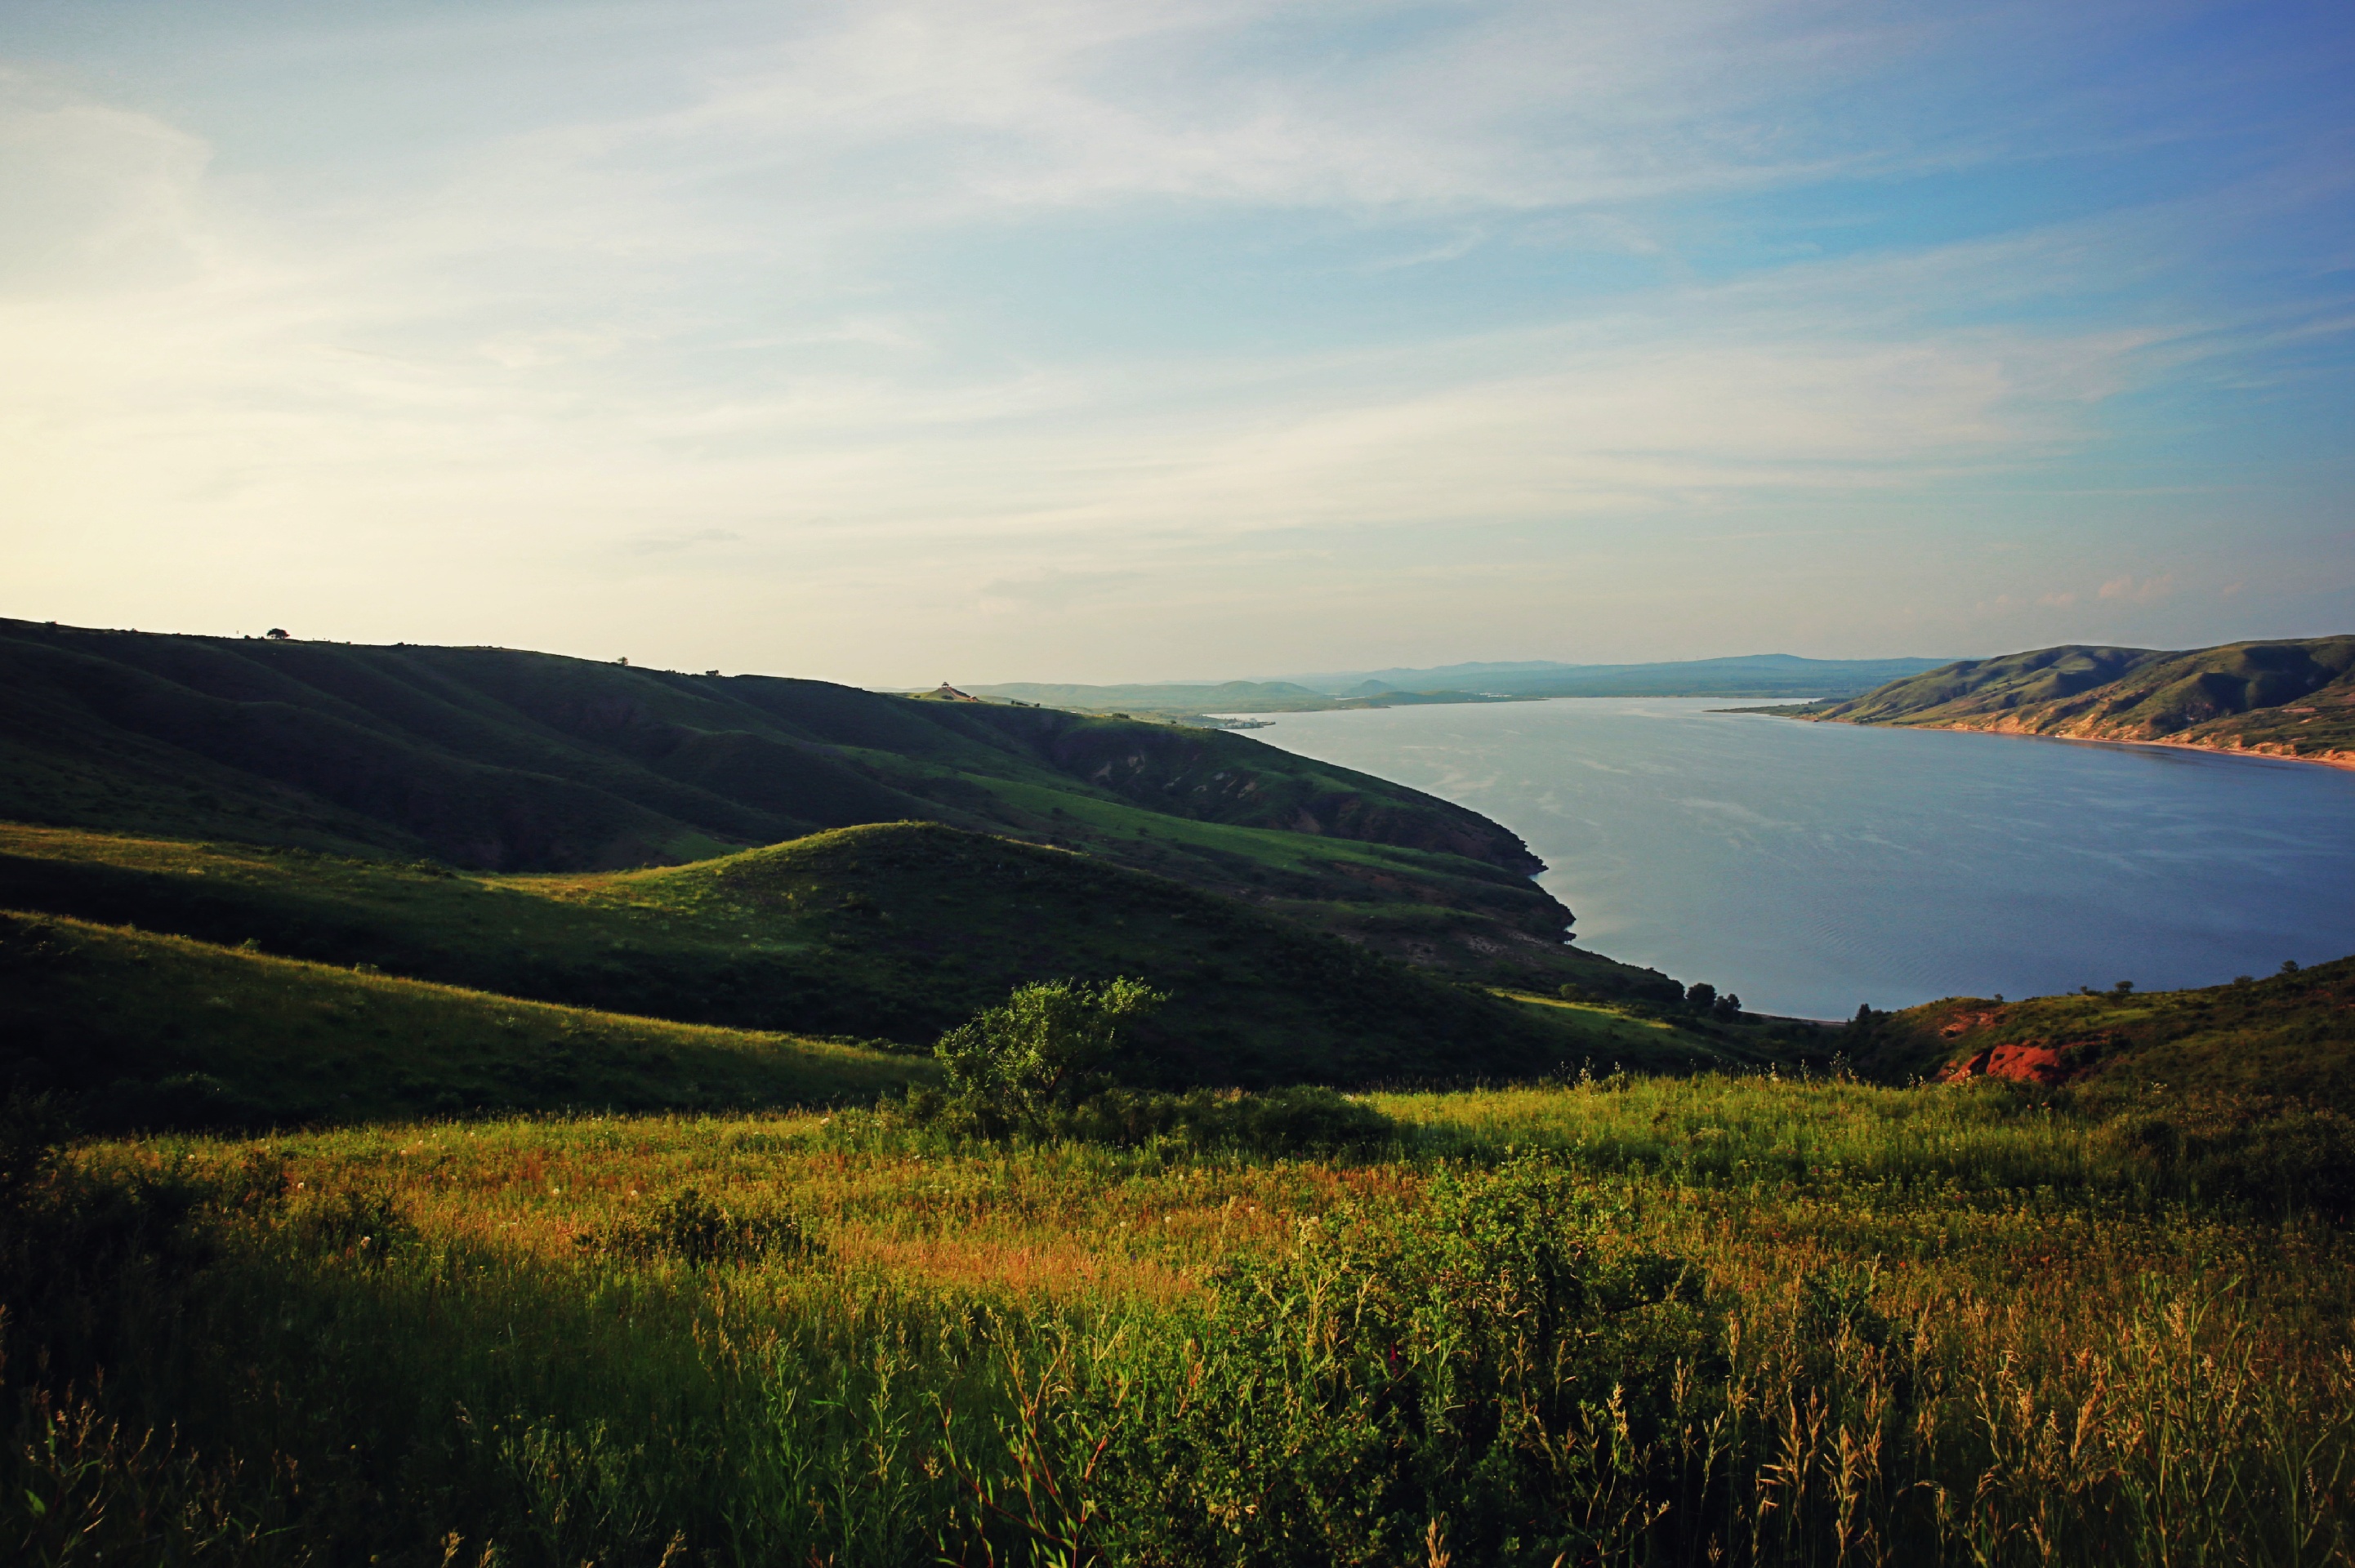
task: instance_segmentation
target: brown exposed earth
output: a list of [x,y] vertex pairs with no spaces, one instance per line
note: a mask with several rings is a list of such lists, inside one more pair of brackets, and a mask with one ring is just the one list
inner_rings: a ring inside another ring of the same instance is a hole
[[2081,1070],[2073,1071],[2064,1064],[2065,1046],[2039,1042],[1991,1046],[1946,1069],[1941,1075],[1942,1082],[1955,1083],[1977,1077],[1997,1077],[2056,1086],[2083,1074]]

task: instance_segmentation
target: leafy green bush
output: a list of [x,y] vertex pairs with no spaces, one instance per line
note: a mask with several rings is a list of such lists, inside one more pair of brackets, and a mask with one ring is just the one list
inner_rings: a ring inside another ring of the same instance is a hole
[[1492,1171],[1440,1176],[1419,1211],[1380,1202],[1343,1206],[1309,1229],[1297,1250],[1231,1266],[1156,1420],[1119,1422],[1115,1384],[1092,1390],[1070,1429],[1109,1444],[1096,1468],[1117,1487],[1141,1489],[1106,1511],[1123,1521],[1117,1556],[1129,1561],[1273,1563],[1456,1561],[1534,1563],[1593,1561],[1636,1549],[1678,1478],[1664,1454],[1666,1439],[1701,1414],[1700,1392],[1720,1365],[1718,1316],[1692,1267],[1615,1240],[1614,1215],[1581,1192],[1566,1171],[1525,1156]]
[[1055,1104],[1068,1104],[1100,1086],[1126,1026],[1146,1016],[1169,999],[1141,982],[1123,976],[1096,986],[1071,980],[1030,983],[1014,990],[1003,1004],[984,1010],[943,1035],[934,1049],[955,1094],[989,1100],[1011,1111],[1036,1111]]

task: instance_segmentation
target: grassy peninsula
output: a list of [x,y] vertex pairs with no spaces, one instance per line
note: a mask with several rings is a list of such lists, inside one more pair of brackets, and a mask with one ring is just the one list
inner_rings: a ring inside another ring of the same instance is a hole
[[2070,645],[1949,665],[1885,685],[1846,702],[1811,708],[1795,715],[1827,722],[1952,728],[2176,746],[2355,766],[2355,635],[2241,643],[2183,652]]

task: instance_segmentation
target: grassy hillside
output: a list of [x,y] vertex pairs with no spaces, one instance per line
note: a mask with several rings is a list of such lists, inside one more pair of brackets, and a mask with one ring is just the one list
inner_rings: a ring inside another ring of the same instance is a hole
[[176,1138],[86,1145],[0,1207],[0,1550],[10,1561],[438,1564],[833,1563],[838,1568],[1093,1563],[1277,1568],[1845,1563],[2344,1563],[2355,1526],[2355,1248],[2302,1201],[2192,1192],[2088,1121],[2005,1091],[1714,1077],[1370,1100],[1401,1129],[1391,1147],[1358,1159],[944,1142],[856,1116],[426,1122],[237,1141]]
[[[1512,1006],[1235,900],[1074,853],[922,823],[845,829],[680,867],[639,872],[494,876],[288,850],[0,826],[0,905],[165,931],[278,955],[380,970],[496,993],[680,1021],[929,1044],[943,1030],[1030,979],[1135,975],[1173,993],[1172,1004],[1147,1033],[1142,1075],[1194,1082],[1350,1081],[1528,1074],[1610,1054],[1585,1019]],[[1754,1026],[1726,1044],[1688,1031],[1644,1032],[1655,1049],[1630,1061],[1682,1067],[1787,1054]],[[1614,980],[1622,970],[1585,959],[1586,972]]]
[[560,1007],[54,916],[0,911],[0,1085],[60,1096],[83,1127],[272,1125],[535,1108],[754,1107],[871,1098],[885,1087],[929,1079],[930,1062],[839,1044]]
[[2355,764],[2355,635],[2291,641],[2246,642],[2179,652],[2118,648],[2069,646],[1948,665],[1804,716],[1825,721],[1955,728],[2178,745]]
[[[0,819],[181,838],[230,840],[498,871],[590,871],[677,863],[857,823],[922,820],[1067,847],[1348,930],[1363,911],[1409,914],[1444,938],[1420,943],[1418,961],[1487,974],[1502,950],[1526,969],[1555,966],[1572,914],[1528,879],[1542,867],[1513,833],[1465,809],[1370,777],[1293,757],[1247,737],[1030,708],[912,701],[816,682],[686,674],[508,651],[166,636],[0,622]],[[1376,919],[1361,934],[1401,955],[1411,947]]]
[[2114,991],[1998,1001],[1968,998],[1946,999],[1877,1021],[1853,1052],[1860,1066],[1884,1076],[1995,1075],[2054,1085],[2303,1098],[2355,1111],[2355,958],[2214,987],[2164,992]]

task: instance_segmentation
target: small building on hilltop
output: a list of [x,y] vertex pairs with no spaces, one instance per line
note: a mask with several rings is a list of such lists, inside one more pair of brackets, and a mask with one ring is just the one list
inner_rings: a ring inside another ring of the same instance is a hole
[[982,699],[958,690],[943,680],[939,687],[928,693],[922,694],[924,697],[933,700],[968,702],[978,702]]

